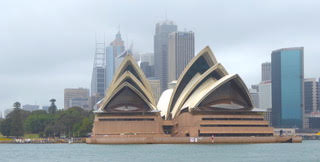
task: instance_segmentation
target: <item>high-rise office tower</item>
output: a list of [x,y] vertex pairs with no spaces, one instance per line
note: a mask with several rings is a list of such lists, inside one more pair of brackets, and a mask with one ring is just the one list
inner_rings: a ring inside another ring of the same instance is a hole
[[110,45],[113,49],[113,56],[115,60],[114,63],[114,71],[116,71],[118,67],[121,63],[122,62],[122,58],[121,56],[125,50],[124,42],[121,37],[120,30],[116,35],[115,39],[110,43]]
[[139,59],[140,67],[146,76],[147,78],[154,77],[154,57],[153,53],[144,53],[139,55]]
[[154,77],[154,66],[150,66],[149,63],[150,62],[141,62],[140,65],[141,70],[142,70],[147,78]]
[[272,125],[275,127],[297,127],[301,128],[303,124],[304,96],[303,88],[304,70],[304,51],[303,47],[296,47],[294,48],[287,48],[276,50],[272,52],[272,116]]
[[149,82],[151,86],[152,92],[156,101],[157,103],[160,97],[160,81],[154,78],[148,78]]
[[140,59],[139,57],[140,62],[148,62],[150,66],[153,66],[154,64],[154,54],[152,53],[144,53],[139,55]]
[[249,93],[251,97],[253,104],[253,105],[255,108],[259,108],[259,91],[258,93],[257,89],[249,89]]
[[265,81],[258,84],[259,94],[259,108],[267,110],[272,108],[272,86],[271,81]]
[[271,79],[271,63],[269,62],[264,62],[266,63],[262,63],[261,67],[262,73],[261,72],[262,76],[261,74],[262,80],[261,80],[262,82],[266,81],[270,81]]
[[106,88],[105,81],[105,67],[94,67],[93,70],[91,84],[91,96],[96,96],[97,100],[98,101],[104,97]]
[[194,34],[192,31],[186,32],[182,32],[178,31],[180,32],[173,32],[169,34],[168,55],[168,62],[169,60],[168,69],[168,82],[170,82],[178,79],[178,78],[187,65],[194,56],[195,48],[194,38]]
[[318,99],[317,93],[318,83],[315,78],[307,78],[309,79],[304,79],[304,113],[309,113],[316,112],[318,107],[318,103],[317,99]]
[[167,21],[161,22],[156,24],[154,39],[154,49],[155,77],[160,80],[160,89],[162,93],[167,88],[168,80],[168,37],[171,32],[173,32],[177,31],[177,25],[176,25],[171,21],[165,20]]
[[124,42],[121,37],[120,30],[116,35],[115,39],[110,43],[110,45],[106,47],[106,81],[105,86],[106,84],[106,89],[108,88],[113,78],[114,73],[120,64],[122,60],[120,56],[124,51],[125,49]]
[[80,107],[84,109],[89,110],[89,89],[81,88],[67,88],[65,89],[64,90],[64,109],[66,109],[77,106],[78,107]]
[[317,86],[317,106],[318,104],[317,110],[319,113],[320,109],[320,78],[319,78]]
[[113,78],[113,77],[115,70],[114,71],[115,65],[115,59],[113,53],[113,48],[112,46],[108,46],[107,48],[106,46],[106,89],[108,88]]
[[90,107],[94,106],[93,105],[104,97],[106,88],[106,56],[105,51],[106,53],[105,47],[105,43],[103,39],[103,42],[100,42],[96,41],[96,47],[94,61],[92,76],[91,81],[91,100]]

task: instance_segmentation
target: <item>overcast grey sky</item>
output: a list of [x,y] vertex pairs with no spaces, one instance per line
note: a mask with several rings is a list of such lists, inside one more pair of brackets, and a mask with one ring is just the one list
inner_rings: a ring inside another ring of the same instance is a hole
[[208,44],[215,54],[219,62],[223,64],[230,73],[239,73],[248,86],[260,82],[260,67],[262,62],[270,61],[272,50],[286,47],[299,46],[305,47],[305,77],[320,77],[320,1],[303,0],[299,1],[289,0],[269,0],[265,1],[251,0],[227,0],[221,1],[205,0],[163,0],[159,1],[145,0],[117,0],[111,1],[101,0],[0,0],[0,110],[11,108],[14,101],[19,101],[23,104],[32,104],[49,105],[49,98],[56,98],[60,109],[63,104],[63,92],[64,88],[90,87],[91,76],[95,45],[95,33],[105,33],[107,43],[113,39],[120,24],[122,35],[125,41],[133,42],[135,51],[142,52],[153,52],[153,39],[155,24],[165,18],[165,14],[178,25],[179,30],[191,30],[195,32],[196,46],[196,53]]

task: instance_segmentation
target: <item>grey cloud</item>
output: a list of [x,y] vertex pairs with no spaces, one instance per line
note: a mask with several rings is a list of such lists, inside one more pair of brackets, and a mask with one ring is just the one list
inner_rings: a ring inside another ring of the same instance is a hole
[[318,20],[320,15],[320,2],[315,0],[299,1],[255,1],[251,0],[243,1],[221,1],[199,0],[189,1],[181,0],[173,1],[169,0],[161,1],[137,0],[100,1],[72,0],[65,1],[33,0],[28,1],[10,0],[0,2],[0,109],[11,107],[12,103],[18,100],[24,104],[37,102],[42,105],[49,104],[48,100],[53,97],[57,99],[58,106],[63,106],[63,89],[69,87],[90,87],[91,71],[93,61],[95,44],[95,33],[101,36],[105,32],[106,42],[111,42],[120,25],[123,38],[129,45],[133,41],[135,50],[141,52],[148,52],[153,51],[153,39],[155,23],[164,19],[166,12],[168,18],[176,22],[180,30],[194,30],[196,38],[196,52],[206,45],[210,45],[219,61],[227,68],[230,73],[239,73],[248,85],[260,82],[260,66],[262,62],[270,61],[270,55],[272,50],[285,47],[296,46],[305,46],[305,77],[320,77],[318,60],[320,59],[319,48],[320,36],[320,24]]

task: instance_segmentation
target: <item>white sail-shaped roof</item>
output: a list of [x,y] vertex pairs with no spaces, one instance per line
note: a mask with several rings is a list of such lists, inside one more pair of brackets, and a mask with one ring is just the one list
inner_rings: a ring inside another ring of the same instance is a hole
[[188,84],[191,81],[197,79],[193,77],[195,77],[199,76],[217,63],[216,59],[213,54],[210,48],[207,46],[202,50],[188,63],[186,67],[178,78],[176,87],[174,89],[171,97],[169,103],[169,108],[167,116],[169,116],[169,114],[173,109],[173,107],[181,94],[183,90]]
[[157,104],[157,109],[161,111],[161,116],[166,116],[168,109],[169,101],[173,91],[174,90],[170,88],[170,89],[165,90],[161,95]]
[[252,102],[247,88],[241,79],[237,74],[233,75],[229,75],[222,65],[216,61],[209,47],[206,47],[194,58],[190,62],[180,76],[170,98],[168,109],[166,115],[166,119],[174,118],[175,116],[179,115],[182,110],[187,109],[191,112],[195,110],[199,111],[203,110],[207,111],[220,110],[232,110],[236,109],[243,110],[252,110]]
[[139,67],[138,65],[131,54],[127,54],[117,70],[115,74],[111,83],[113,86],[117,80],[127,71],[130,71],[147,89],[151,90],[151,86],[143,72]]
[[155,100],[152,93],[150,84],[149,83],[142,71],[138,66],[132,56],[130,55],[126,55],[123,61],[119,67],[113,78],[111,85],[107,91],[100,108],[100,112],[111,112],[118,111],[116,112],[126,111],[124,112],[133,111],[152,111],[156,109],[155,104]]
[[188,101],[184,104],[183,108],[189,108],[189,111],[199,108],[204,107],[208,108],[225,109],[225,110],[232,109],[232,110],[237,109],[248,109],[248,110],[253,108],[250,97],[248,91],[243,82],[237,74],[228,75],[218,80],[209,79],[202,84],[193,94]]
[[200,86],[204,84],[204,82],[210,79],[214,82],[227,75],[228,73],[220,63],[217,64],[213,66],[200,76],[197,75],[193,78],[196,78],[186,86],[179,97],[178,98],[176,103],[173,107],[172,111],[171,112],[173,117],[181,109],[186,101],[190,99],[188,98],[196,91],[201,88]]

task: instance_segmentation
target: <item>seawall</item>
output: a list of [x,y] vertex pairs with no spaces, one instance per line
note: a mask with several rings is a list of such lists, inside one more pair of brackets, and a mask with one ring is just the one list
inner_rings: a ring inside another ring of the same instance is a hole
[[207,137],[91,137],[86,139],[86,143],[91,144],[234,144],[267,143],[301,143],[302,141],[302,137],[296,136],[287,136],[283,137],[277,136],[273,136],[271,137],[213,137],[215,138]]

